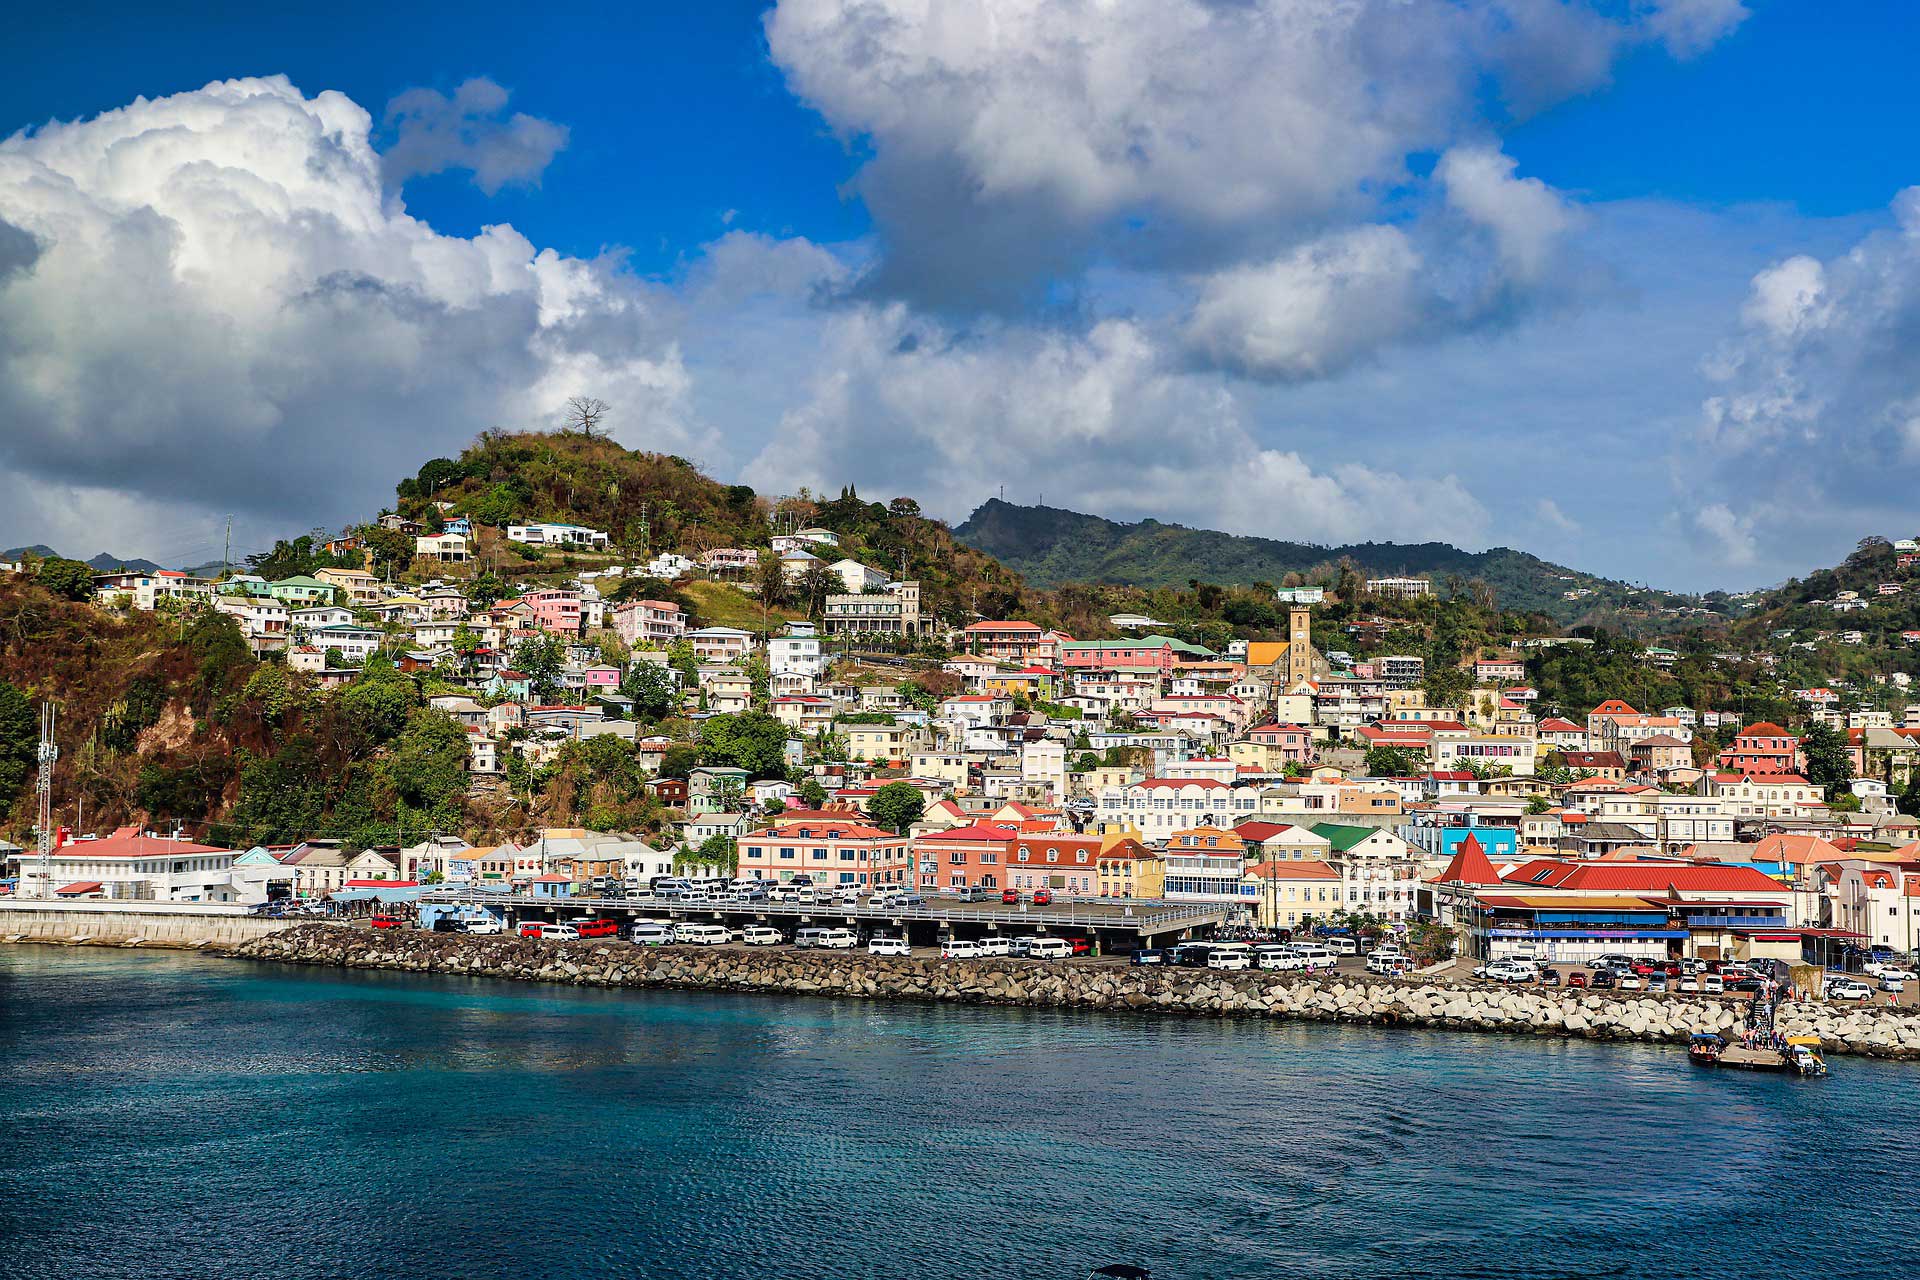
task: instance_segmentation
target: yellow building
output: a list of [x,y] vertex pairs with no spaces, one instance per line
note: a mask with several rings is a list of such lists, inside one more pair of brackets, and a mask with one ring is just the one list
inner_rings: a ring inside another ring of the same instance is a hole
[[1097,860],[1097,879],[1101,898],[1157,899],[1165,897],[1165,858],[1144,845],[1136,832],[1128,831],[1105,836]]
[[1251,865],[1246,870],[1241,881],[1247,902],[1252,906],[1257,923],[1262,927],[1297,929],[1316,922],[1323,922],[1342,909],[1339,872],[1321,860],[1270,860]]

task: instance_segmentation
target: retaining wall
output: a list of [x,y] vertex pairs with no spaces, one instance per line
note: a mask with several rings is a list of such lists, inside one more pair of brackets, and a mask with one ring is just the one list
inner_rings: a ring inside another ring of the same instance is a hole
[[[1696,1029],[1736,1033],[1744,1021],[1745,999],[1594,992],[1360,977],[1128,967],[1079,961],[939,960],[818,951],[650,948],[603,940],[559,942],[399,931],[381,933],[326,924],[303,924],[240,945],[234,954],[255,959],[334,967],[387,969],[599,986],[657,987],[1295,1019],[1443,1028],[1483,1032],[1681,1043]],[[1780,1024],[1790,1034],[1818,1034],[1829,1052],[1920,1059],[1920,1018],[1907,1011],[1808,1004],[1782,1005]]]
[[28,899],[0,901],[0,940],[10,941],[189,947],[232,947],[289,928],[294,922],[249,916],[244,908],[221,904],[95,901],[49,902]]

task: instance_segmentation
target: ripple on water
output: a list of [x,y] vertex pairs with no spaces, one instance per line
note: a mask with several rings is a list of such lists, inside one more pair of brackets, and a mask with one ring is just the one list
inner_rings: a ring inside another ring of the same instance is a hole
[[[0,1115],[0,1276],[19,1280],[272,1274],[278,1277],[502,1277],[551,1272],[669,1277],[1083,1276],[1094,1262],[1137,1259],[1167,1278],[1303,1276],[1642,1276],[1752,1271],[1895,1275],[1912,1271],[1898,1194],[1915,1153],[1915,1069],[1844,1059],[1824,1083],[1696,1071],[1667,1049],[1313,1025],[694,994],[580,991],[487,982],[241,966],[203,957],[11,949],[0,952],[0,1047],[9,1072]],[[1838,1202],[1848,1206],[1844,1238],[1818,1225]]]

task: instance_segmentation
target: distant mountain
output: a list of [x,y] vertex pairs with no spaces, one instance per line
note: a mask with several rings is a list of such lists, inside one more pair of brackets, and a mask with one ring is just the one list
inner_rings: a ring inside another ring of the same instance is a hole
[[[136,572],[151,573],[163,567],[149,560],[141,558],[124,558],[105,552],[101,552],[84,561],[91,567],[102,572],[111,572],[123,569]],[[0,561],[17,561],[28,555],[38,558],[53,558],[59,555],[55,550],[42,544],[36,544],[29,547],[18,547],[0,553]]]
[[1368,543],[1328,546],[1198,530],[1150,519],[1130,524],[1056,508],[1021,506],[992,498],[953,531],[961,541],[995,557],[1037,586],[1049,587],[1068,582],[1114,583],[1143,587],[1184,586],[1191,578],[1219,584],[1280,583],[1290,573],[1310,574],[1349,559],[1370,576],[1429,576],[1438,582],[1450,575],[1487,582],[1504,608],[1542,612],[1569,621],[1635,597],[1645,603],[1650,595],[1623,583],[1570,569],[1506,547],[1471,553],[1445,543]]

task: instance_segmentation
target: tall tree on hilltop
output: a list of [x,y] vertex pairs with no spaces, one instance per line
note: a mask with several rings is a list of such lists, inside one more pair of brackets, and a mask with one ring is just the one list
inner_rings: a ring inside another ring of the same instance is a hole
[[568,398],[563,409],[563,415],[568,429],[592,439],[602,427],[605,419],[611,412],[611,406],[596,397],[584,395],[576,395]]

